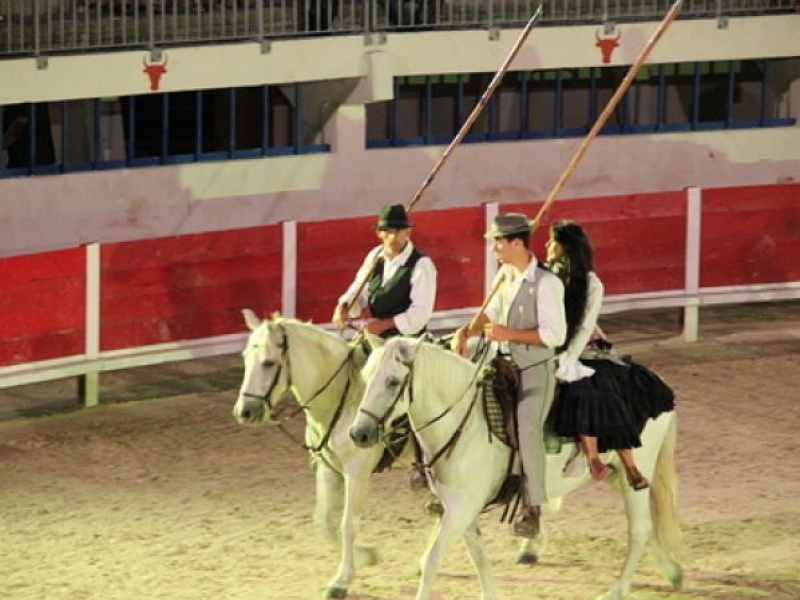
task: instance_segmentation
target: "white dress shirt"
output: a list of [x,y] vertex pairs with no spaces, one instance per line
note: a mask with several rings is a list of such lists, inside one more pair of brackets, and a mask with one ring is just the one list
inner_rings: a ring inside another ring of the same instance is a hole
[[604,294],[604,287],[601,281],[594,272],[590,272],[587,277],[588,281],[587,299],[583,317],[575,332],[573,337],[565,351],[558,355],[558,368],[555,375],[560,381],[571,382],[593,376],[595,370],[581,363],[579,359],[590,339],[598,320]]
[[[433,262],[428,256],[421,256],[417,262],[411,274],[410,306],[406,311],[393,317],[396,328],[404,335],[416,334],[425,327],[433,314],[437,285],[437,272]],[[368,300],[368,285],[364,285],[358,298],[354,299],[365,278],[370,272],[377,256],[383,256],[383,246],[378,246],[367,254],[353,281],[345,292],[338,300],[339,304],[346,304],[350,306],[349,316],[356,319],[361,313]],[[386,283],[408,260],[414,248],[410,240],[399,255],[392,259],[384,258],[382,284]]]
[[[563,288],[559,280],[555,277],[543,279],[542,284],[538,289],[537,306],[538,332],[543,344],[550,349],[559,346],[565,338],[565,332],[563,306]],[[510,265],[504,265],[498,270],[497,278],[503,276],[505,280],[499,292],[491,299],[484,312],[491,322],[504,324],[508,322],[508,312],[524,280],[534,283],[536,279],[538,260],[532,255],[530,263],[525,271],[521,276],[517,276],[514,267]],[[508,351],[507,343],[501,343],[500,350],[504,352]]]

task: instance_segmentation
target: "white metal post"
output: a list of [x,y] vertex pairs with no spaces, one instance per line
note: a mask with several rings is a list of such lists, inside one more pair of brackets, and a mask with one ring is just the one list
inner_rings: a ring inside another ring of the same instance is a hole
[[[488,296],[491,292],[493,282],[498,270],[498,266],[490,245],[486,243],[485,247],[484,270],[484,297]],[[485,224],[484,231],[489,231],[493,222],[499,211],[499,203],[495,201],[493,202],[488,202],[484,205],[485,211]]]
[[282,227],[283,246],[282,250],[283,254],[282,284],[281,301],[281,313],[287,317],[295,317],[296,313],[296,293],[297,271],[297,221],[285,221]]
[[[85,356],[87,361],[92,361],[98,358],[100,347],[100,245],[96,243],[91,243],[85,246],[86,260],[86,288],[85,311]],[[99,371],[93,370],[81,375],[79,388],[84,406],[95,406],[99,404]]]
[[695,187],[687,188],[687,206],[685,284],[686,303],[684,307],[683,324],[683,337],[686,342],[694,342],[698,340],[700,299],[699,294],[700,253],[701,235],[702,189]]

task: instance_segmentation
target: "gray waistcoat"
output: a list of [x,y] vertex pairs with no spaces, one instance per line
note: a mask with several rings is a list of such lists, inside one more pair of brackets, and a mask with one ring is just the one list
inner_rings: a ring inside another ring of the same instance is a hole
[[[548,271],[537,267],[535,281],[531,282],[527,280],[523,281],[517,294],[512,302],[508,315],[506,326],[517,329],[537,329],[539,325],[537,306],[538,288],[545,277],[556,277]],[[511,342],[508,346],[513,359],[521,369],[543,362],[555,355],[555,349]]]

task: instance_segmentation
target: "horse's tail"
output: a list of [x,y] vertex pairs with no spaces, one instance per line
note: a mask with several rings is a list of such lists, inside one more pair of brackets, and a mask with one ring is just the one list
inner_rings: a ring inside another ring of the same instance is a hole
[[683,556],[683,538],[678,524],[677,509],[677,477],[675,456],[677,443],[677,415],[673,412],[670,416],[668,427],[658,457],[651,485],[650,501],[654,538],[659,548],[670,558],[677,563],[681,563]]

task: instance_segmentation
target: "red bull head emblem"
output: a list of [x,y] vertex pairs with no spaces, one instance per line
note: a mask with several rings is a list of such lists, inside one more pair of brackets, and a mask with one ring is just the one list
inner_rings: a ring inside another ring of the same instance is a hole
[[620,45],[619,41],[621,37],[621,31],[616,34],[616,36],[602,37],[596,32],[595,34],[596,40],[596,46],[601,49],[602,57],[602,64],[609,64],[611,61],[612,54],[615,48],[619,47]]
[[148,75],[150,82],[150,91],[156,91],[159,89],[160,81],[163,74],[167,72],[167,66],[168,60],[165,54],[163,62],[150,62],[148,63],[146,58],[142,58],[143,66],[143,72]]

